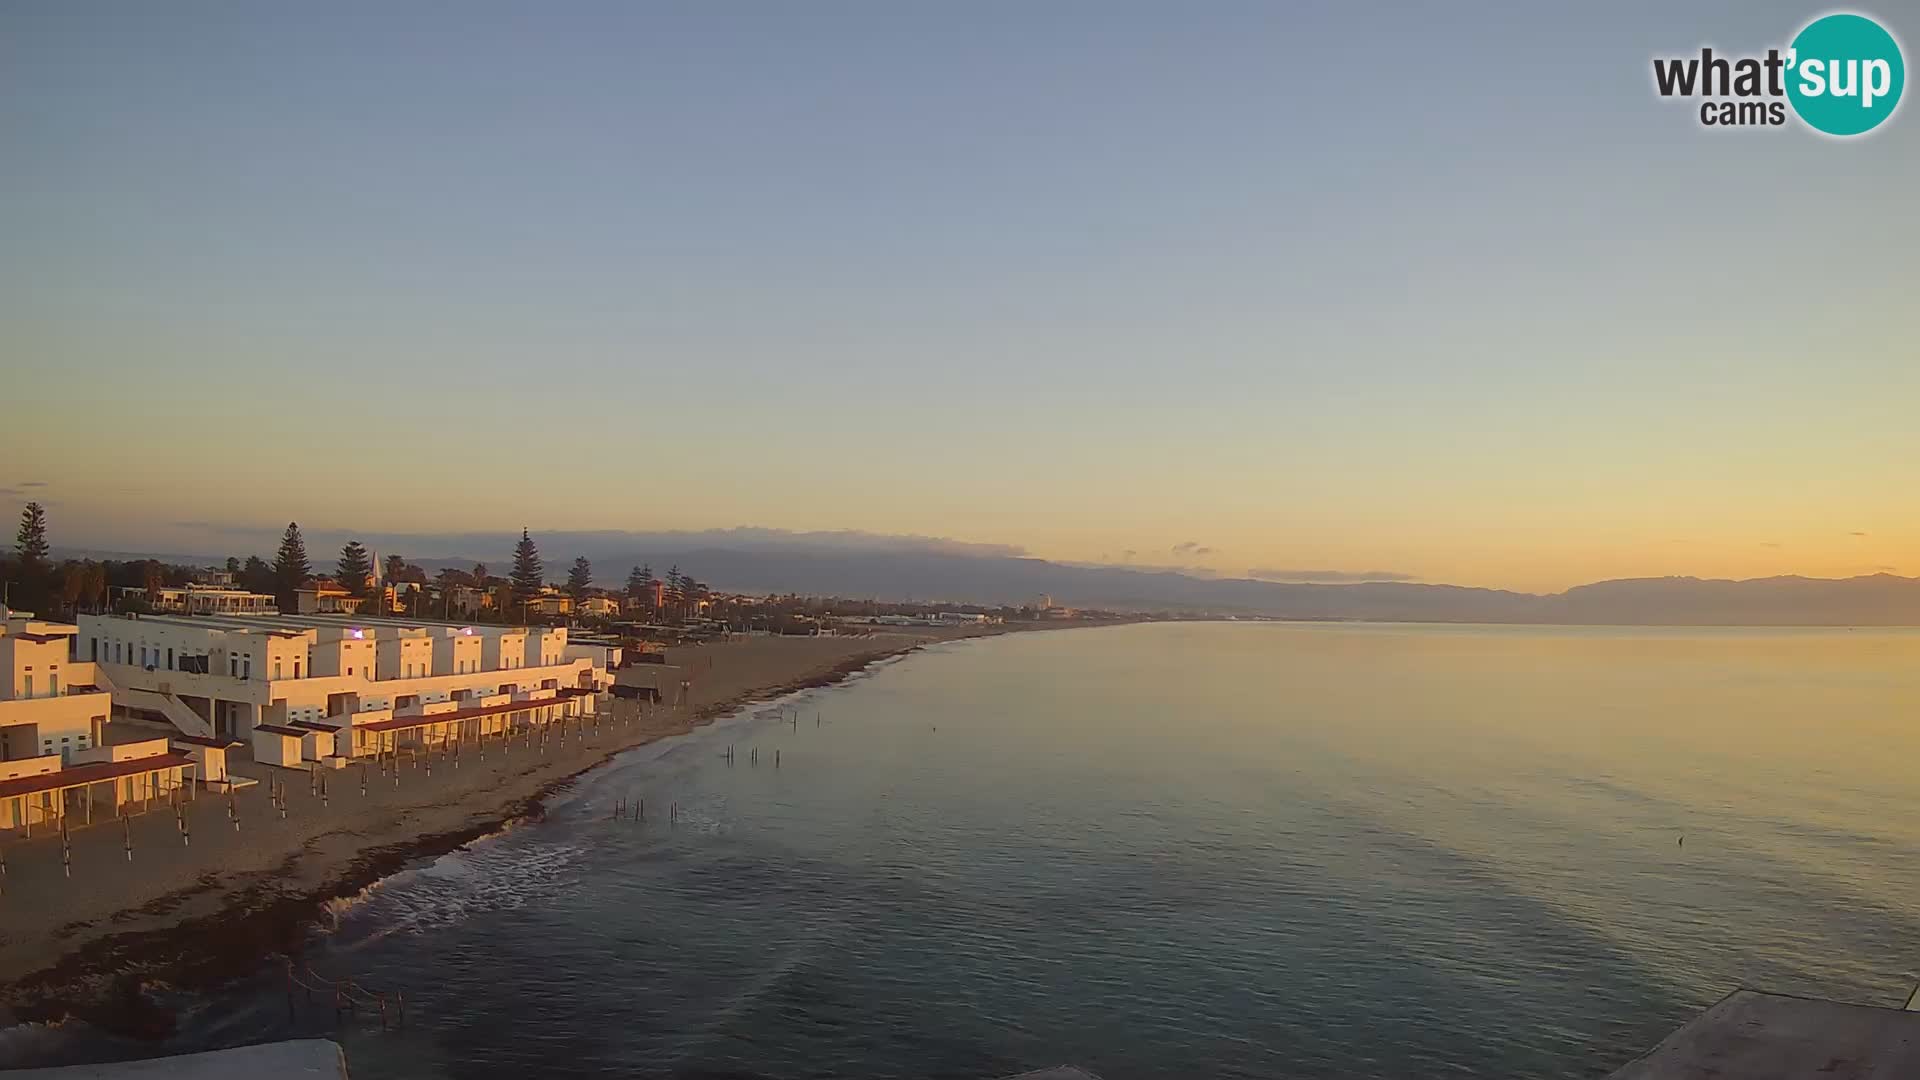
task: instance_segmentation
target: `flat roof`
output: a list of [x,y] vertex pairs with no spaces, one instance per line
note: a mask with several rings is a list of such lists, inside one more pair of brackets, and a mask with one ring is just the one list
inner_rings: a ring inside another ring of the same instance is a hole
[[1920,1076],[1920,1012],[1737,989],[1667,1037],[1659,1045],[1610,1075],[1609,1080],[1692,1080],[1703,1077],[1737,1077],[1743,1080],[1796,1080],[1816,1076],[1866,1079]]
[[0,781],[0,799],[57,790],[113,780],[138,773],[193,764],[191,758],[183,753],[170,751],[166,753],[121,761],[83,765],[53,772]]
[[101,617],[115,619],[136,625],[148,623],[229,632],[248,632],[291,637],[301,637],[305,628],[296,628],[274,624],[276,616],[265,615],[253,616],[230,612],[193,615],[182,613],[164,613],[132,615],[109,615]]
[[258,724],[252,729],[256,731],[264,731],[276,734],[295,737],[304,737],[308,732],[295,727],[289,726],[266,724]]
[[169,737],[172,742],[224,749],[241,746],[243,744],[236,740],[188,734],[176,734]]

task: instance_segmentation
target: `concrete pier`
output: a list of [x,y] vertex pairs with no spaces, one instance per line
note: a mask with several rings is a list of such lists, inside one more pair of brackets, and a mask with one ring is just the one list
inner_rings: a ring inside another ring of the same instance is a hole
[[1695,1080],[1712,1076],[1746,1080],[1886,1080],[1920,1076],[1920,1012],[1736,990],[1635,1060],[1610,1075],[1610,1080]]
[[269,1077],[278,1080],[348,1080],[345,1058],[340,1045],[327,1039],[300,1039],[207,1052],[113,1063],[8,1071],[8,1080],[178,1080],[258,1080]]

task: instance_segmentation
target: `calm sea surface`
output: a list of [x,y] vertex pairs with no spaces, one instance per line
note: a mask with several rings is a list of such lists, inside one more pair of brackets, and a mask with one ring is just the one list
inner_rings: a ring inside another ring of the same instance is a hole
[[[405,990],[410,1021],[403,1033],[362,1022],[341,1032],[356,1078],[583,1076],[983,1078],[1069,1061],[1116,1079],[1197,1077],[1603,1076],[1736,984],[1898,1006],[1920,972],[1920,632],[1187,624],[1023,634],[942,646],[786,702],[623,757],[556,801],[549,818],[399,876],[349,912],[315,953],[315,968]],[[205,1002],[191,1032],[202,1043],[283,1036],[287,1030],[277,973],[255,989]],[[608,820],[615,799],[645,796],[647,824]]]

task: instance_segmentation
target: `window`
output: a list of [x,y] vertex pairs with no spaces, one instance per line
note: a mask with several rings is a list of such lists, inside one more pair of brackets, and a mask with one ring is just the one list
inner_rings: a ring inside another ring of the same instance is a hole
[[346,669],[346,675],[350,676],[354,674],[354,670],[352,666],[348,666]]
[[243,678],[250,678],[251,670],[251,659],[249,655],[248,657],[243,658],[242,665],[242,671],[241,673]]
[[99,641],[97,637],[89,638],[90,644],[90,661],[94,662],[98,662],[100,656]]
[[29,699],[34,696],[33,683],[33,676],[27,673],[24,677],[24,684],[23,697]]
[[274,658],[272,668],[272,678],[278,681],[281,677],[281,662],[279,658]]
[[59,696],[59,675],[55,672],[50,672],[48,676],[49,684],[49,696],[55,697]]
[[296,659],[293,663],[293,677],[298,680],[301,676],[301,661]]
[[174,649],[170,647],[167,650],[167,668],[173,671],[175,664]]

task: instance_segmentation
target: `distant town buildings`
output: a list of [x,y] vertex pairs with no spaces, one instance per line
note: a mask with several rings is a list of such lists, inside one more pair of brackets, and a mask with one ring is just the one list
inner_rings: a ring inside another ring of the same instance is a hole
[[118,587],[112,590],[123,606],[130,604],[142,605],[152,611],[165,613],[270,615],[278,613],[276,598],[272,595],[251,592],[230,586],[193,584],[181,587],[162,587],[151,589],[136,587]]
[[367,600],[363,597],[357,596],[330,578],[320,578],[295,591],[295,614],[352,614],[358,612]]

